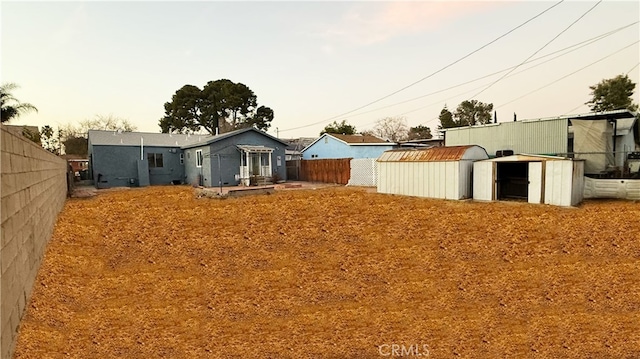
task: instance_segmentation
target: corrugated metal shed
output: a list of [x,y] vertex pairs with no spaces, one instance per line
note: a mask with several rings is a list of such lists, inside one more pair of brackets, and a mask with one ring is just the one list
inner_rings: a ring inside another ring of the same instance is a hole
[[486,151],[478,146],[455,146],[424,149],[407,149],[386,151],[378,158],[378,183],[377,188],[379,193],[385,193],[434,198],[453,199],[457,200],[471,197],[471,178],[473,161],[489,158]]
[[445,129],[445,146],[472,145],[479,145],[486,149],[488,154],[493,155],[500,150],[512,150],[516,153],[549,154],[560,153],[568,153],[568,118],[560,118],[559,119],[507,122],[476,126]]
[[379,162],[431,162],[456,161],[464,159],[465,155],[470,155],[469,152],[486,152],[478,146],[451,146],[449,147],[434,147],[426,149],[402,149],[387,151],[381,155],[378,159]]

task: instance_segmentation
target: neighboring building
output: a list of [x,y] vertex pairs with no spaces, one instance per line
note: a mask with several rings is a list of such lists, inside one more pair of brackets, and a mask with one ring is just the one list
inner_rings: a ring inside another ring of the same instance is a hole
[[346,135],[325,133],[308,146],[302,150],[302,158],[306,160],[314,159],[361,158],[378,158],[383,152],[393,149],[396,144],[384,140],[371,135]]
[[475,162],[473,168],[473,200],[487,200],[485,201],[512,199],[526,200],[530,203],[542,203],[563,206],[573,206],[582,203],[584,183],[584,161],[561,157],[552,156],[520,155],[514,155]]
[[288,144],[285,150],[285,161],[291,161],[298,160],[302,159],[302,150],[316,140],[316,138],[304,137],[293,139],[281,139]]
[[604,112],[565,116],[556,118],[496,123],[466,127],[444,129],[446,146],[475,144],[484,147],[490,156],[496,156],[497,152],[509,150],[516,154],[520,153],[565,156],[585,159],[585,174],[600,175],[616,167],[620,168],[624,166],[628,154],[637,150],[639,146],[638,125],[635,113],[625,110],[617,110]]
[[474,145],[470,146],[434,147],[426,149],[400,149],[387,151],[382,154],[378,160],[378,174],[377,189],[379,193],[396,194],[423,197],[449,199],[457,200],[472,197],[472,176],[473,162],[489,158],[486,152],[482,147]]
[[207,186],[250,184],[250,178],[271,178],[276,174],[281,179],[287,179],[284,164],[284,153],[285,143],[263,132],[253,128],[247,128],[222,134],[218,136],[107,131],[89,130],[88,145],[90,175],[98,188],[122,186],[143,186],[160,184],[185,183]]

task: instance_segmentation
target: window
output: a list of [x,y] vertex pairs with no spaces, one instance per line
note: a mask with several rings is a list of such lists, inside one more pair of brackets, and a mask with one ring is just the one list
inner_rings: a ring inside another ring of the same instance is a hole
[[149,168],[162,168],[163,166],[163,154],[161,153],[148,153],[147,158],[148,158]]
[[184,164],[184,153],[180,153],[180,159],[179,157],[180,164]]
[[202,150],[196,150],[196,167],[202,167],[203,161],[203,159]]

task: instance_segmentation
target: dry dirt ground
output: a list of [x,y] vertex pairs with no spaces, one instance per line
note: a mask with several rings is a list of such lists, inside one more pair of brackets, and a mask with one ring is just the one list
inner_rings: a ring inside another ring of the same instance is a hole
[[587,202],[577,209],[515,203],[474,203],[412,198],[369,193],[362,189],[336,188],[280,192],[276,194],[232,199],[197,199],[189,187],[154,187],[145,189],[103,193],[93,198],[69,200],[60,216],[37,279],[17,341],[16,358],[350,358],[415,357],[556,358],[640,358],[640,203],[613,201]]

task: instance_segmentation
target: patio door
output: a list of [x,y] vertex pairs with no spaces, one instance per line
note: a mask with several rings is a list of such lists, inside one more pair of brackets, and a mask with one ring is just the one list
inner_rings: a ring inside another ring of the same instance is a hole
[[261,158],[260,153],[250,153],[251,171],[250,175],[258,175],[258,177],[261,173],[260,168],[261,164],[260,162]]

